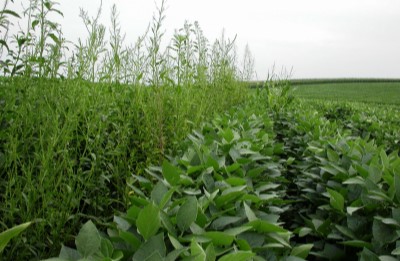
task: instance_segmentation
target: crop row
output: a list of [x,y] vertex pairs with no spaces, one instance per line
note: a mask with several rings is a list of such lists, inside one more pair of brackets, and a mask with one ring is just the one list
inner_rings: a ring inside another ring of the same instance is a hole
[[[400,160],[398,152],[394,147],[387,149],[385,140],[373,140],[371,135],[357,138],[355,129],[348,128],[346,121],[328,120],[329,105],[322,110],[309,105],[288,102],[285,107],[274,107],[274,101],[269,92],[261,91],[247,106],[215,118],[190,135],[184,143],[182,152],[171,158],[158,167],[150,167],[145,176],[132,175],[129,182],[131,206],[125,213],[116,215],[106,235],[100,233],[91,221],[85,224],[76,239],[76,250],[63,246],[59,257],[69,261],[84,258],[119,260],[260,260],[302,260],[311,258],[337,260],[347,259],[372,260],[396,260],[400,239],[400,190],[399,186]],[[391,112],[386,116],[395,120],[396,115]],[[390,126],[398,130],[398,125]],[[361,109],[355,105],[353,110]],[[85,239],[94,238],[94,242]]]

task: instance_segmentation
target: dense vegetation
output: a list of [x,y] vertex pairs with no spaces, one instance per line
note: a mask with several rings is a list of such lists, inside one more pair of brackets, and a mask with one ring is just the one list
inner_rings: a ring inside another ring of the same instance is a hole
[[[72,57],[65,51],[68,46],[57,23],[48,19],[61,14],[56,2],[46,0],[30,1],[25,13],[27,31],[8,36],[11,20],[22,16],[9,8],[14,1],[6,0],[0,14],[1,38],[1,67],[4,77],[0,79],[0,225],[0,253],[3,260],[137,260],[288,260],[396,260],[400,253],[400,109],[396,103],[382,105],[384,96],[374,95],[373,103],[344,102],[329,92],[343,93],[338,82],[326,89],[315,89],[310,95],[323,91],[325,100],[295,99],[291,90],[291,82],[273,76],[250,91],[246,83],[252,76],[253,59],[247,47],[241,65],[236,57],[234,41],[222,36],[211,45],[204,36],[198,24],[186,22],[181,29],[176,30],[169,46],[164,50],[160,49],[163,33],[162,24],[165,13],[165,1],[161,2],[147,32],[132,46],[126,46],[119,27],[117,9],[113,7],[109,42],[105,40],[106,28],[98,22],[101,8],[93,19],[83,9],[80,15],[90,35],[73,46]],[[350,94],[353,101],[366,101],[359,90],[363,85],[367,93],[379,94],[377,83],[352,84],[358,91]],[[381,88],[398,88],[398,83],[379,83]],[[388,96],[399,95],[396,89]]]
[[[399,143],[400,137],[399,107],[377,107],[368,109],[364,104],[314,103],[304,103],[292,100],[279,89],[272,88],[268,84],[244,105],[217,116],[212,120],[206,122],[186,138],[184,149],[158,166],[149,167],[145,176],[132,175],[130,198],[131,204],[127,211],[114,217],[114,223],[107,231],[107,235],[102,235],[91,221],[85,224],[76,239],[77,250],[64,246],[60,254],[61,260],[76,260],[83,258],[122,260],[235,260],[302,260],[306,259],[353,260],[397,260],[399,239],[398,230],[400,226],[398,176],[400,169]],[[84,238],[95,238],[89,244]]]
[[400,82],[347,82],[333,82],[329,83],[314,83],[295,85],[293,93],[296,97],[308,99],[317,99],[321,100],[325,99],[337,101],[353,101],[368,103],[395,104],[400,105]]
[[[248,47],[242,64],[238,60],[235,48],[235,41],[228,38],[222,33],[221,38],[209,43],[198,23],[185,22],[182,28],[176,30],[166,49],[161,49],[164,38],[165,1],[161,2],[146,32],[132,45],[126,44],[119,25],[117,8],[112,7],[110,32],[99,21],[102,9],[93,17],[82,9],[80,15],[88,33],[86,38],[73,45],[63,38],[62,29],[56,20],[63,16],[56,1],[24,1],[27,6],[23,13],[19,14],[12,10],[19,1],[6,1],[1,5],[0,22],[1,31],[0,52],[0,68],[4,76],[0,80],[0,200],[1,231],[22,223],[35,221],[34,227],[4,250],[2,257],[6,260],[40,259],[56,255],[62,243],[71,244],[82,223],[87,219],[91,219],[104,226],[112,219],[115,211],[127,209],[129,203],[127,184],[130,184],[131,174],[143,175],[148,164],[159,164],[166,156],[181,148],[180,143],[192,129],[215,114],[242,103],[246,99],[247,91],[242,82],[251,76],[253,61]],[[26,32],[12,30],[13,24],[27,22]]]

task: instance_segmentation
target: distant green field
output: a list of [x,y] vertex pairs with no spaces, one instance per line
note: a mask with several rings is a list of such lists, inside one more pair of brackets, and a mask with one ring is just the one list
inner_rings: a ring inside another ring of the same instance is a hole
[[334,83],[312,84],[299,85],[293,84],[294,88],[293,93],[296,97],[308,99],[315,99],[337,101],[349,101],[366,102],[390,104],[400,104],[400,82],[356,82],[352,83]]

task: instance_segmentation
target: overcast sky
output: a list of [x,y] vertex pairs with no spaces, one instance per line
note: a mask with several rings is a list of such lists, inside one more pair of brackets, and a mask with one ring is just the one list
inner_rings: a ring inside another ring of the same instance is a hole
[[[221,34],[222,29],[226,29],[226,34],[233,38],[237,33],[237,47],[240,52],[248,42],[255,59],[258,79],[264,79],[268,71],[275,62],[277,68],[285,67],[289,69],[293,67],[293,78],[350,77],[383,77],[400,78],[400,0],[394,0],[278,0],[168,0],[166,18],[164,26],[167,32],[164,42],[169,42],[171,34],[187,20],[191,22],[198,21],[208,39],[212,41]],[[139,35],[143,34],[155,11],[155,5],[161,0],[103,0],[102,22],[109,26],[110,7],[115,3],[118,9],[122,28],[130,42],[134,42]],[[62,23],[64,33],[67,39],[75,40],[85,36],[85,28],[79,17],[79,8],[82,7],[94,16],[101,0],[59,0],[64,16]]]

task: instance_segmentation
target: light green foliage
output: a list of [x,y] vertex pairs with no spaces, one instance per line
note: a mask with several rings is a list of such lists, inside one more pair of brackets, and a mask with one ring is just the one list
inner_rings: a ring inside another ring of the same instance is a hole
[[28,228],[31,224],[31,222],[28,222],[23,224],[15,226],[0,233],[0,253],[2,252],[8,243],[11,239],[17,236],[23,231]]
[[386,104],[400,104],[400,85],[399,81],[389,82],[356,82],[332,83],[332,81],[328,81],[325,83],[305,84],[299,85],[294,87],[293,95],[300,98],[309,99],[329,100],[336,101],[351,101]]

